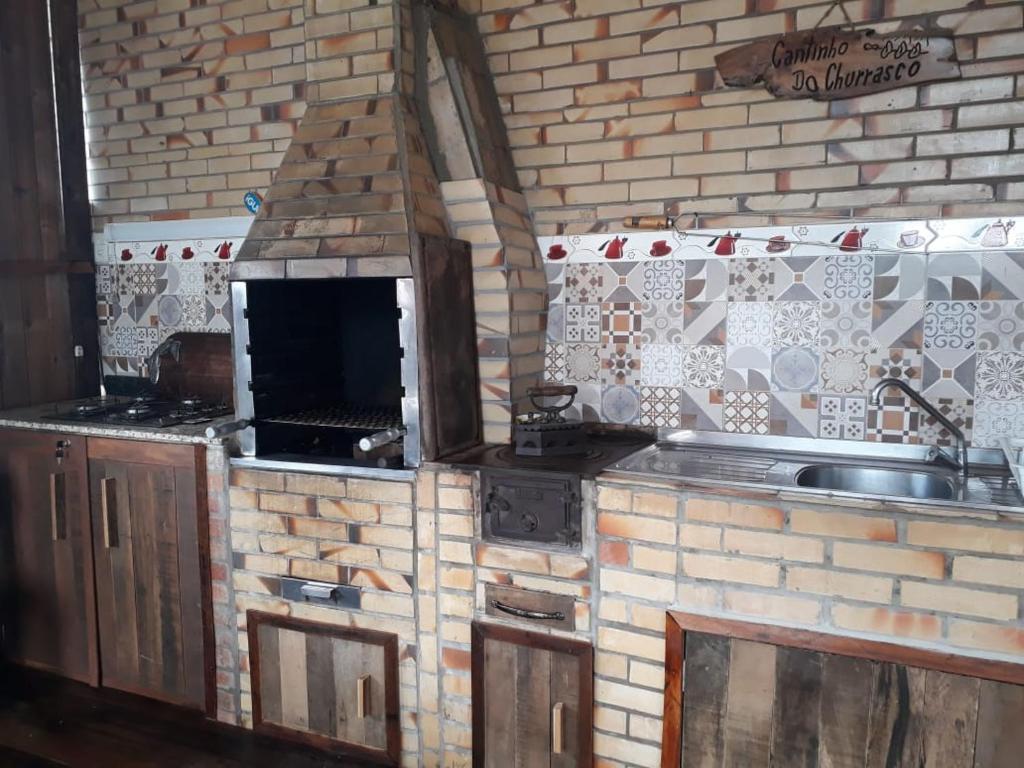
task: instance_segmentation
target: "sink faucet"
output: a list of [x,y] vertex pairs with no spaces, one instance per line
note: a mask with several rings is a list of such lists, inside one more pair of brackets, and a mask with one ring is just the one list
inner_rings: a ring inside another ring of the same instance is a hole
[[[966,442],[961,430],[942,414],[918,392],[901,379],[885,378],[878,382],[871,392],[870,400],[873,405],[880,405],[882,391],[890,387],[895,387],[900,390],[952,434],[956,441],[956,457],[953,461],[961,473],[965,489],[969,472]],[[940,455],[947,456],[939,448],[935,448]]]

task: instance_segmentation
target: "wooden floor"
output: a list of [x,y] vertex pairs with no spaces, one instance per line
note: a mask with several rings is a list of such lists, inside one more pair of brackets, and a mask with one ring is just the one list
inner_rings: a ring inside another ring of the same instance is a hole
[[243,768],[365,768],[365,764],[313,751],[305,747],[254,735],[248,731],[207,721],[200,714],[110,690],[102,690],[48,676],[0,669],[0,765],[4,768],[46,768],[70,766],[74,768]]

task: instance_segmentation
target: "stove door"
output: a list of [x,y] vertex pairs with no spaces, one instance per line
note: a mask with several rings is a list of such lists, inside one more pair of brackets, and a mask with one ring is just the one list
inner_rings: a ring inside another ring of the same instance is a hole
[[485,540],[544,543],[578,547],[581,539],[581,514],[580,483],[579,476],[553,473],[528,473],[481,471],[481,479],[483,536]]

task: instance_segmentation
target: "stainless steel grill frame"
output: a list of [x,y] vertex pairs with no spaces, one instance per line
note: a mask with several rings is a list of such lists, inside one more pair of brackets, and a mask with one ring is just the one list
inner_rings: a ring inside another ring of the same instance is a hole
[[[419,365],[417,347],[416,320],[417,316],[416,295],[412,278],[396,278],[396,304],[401,313],[398,322],[399,339],[402,350],[401,381],[404,392],[401,402],[401,412],[396,421],[389,421],[380,427],[357,424],[326,424],[312,421],[288,422],[279,417],[267,423],[289,423],[373,430],[404,426],[407,431],[403,444],[403,459],[406,467],[419,467],[421,460],[419,397]],[[248,351],[251,341],[248,322],[248,294],[246,281],[231,282],[235,395],[237,417],[255,422],[256,416],[253,395],[249,385],[252,380],[252,366]],[[242,456],[256,457],[256,426],[250,426],[237,433]]]

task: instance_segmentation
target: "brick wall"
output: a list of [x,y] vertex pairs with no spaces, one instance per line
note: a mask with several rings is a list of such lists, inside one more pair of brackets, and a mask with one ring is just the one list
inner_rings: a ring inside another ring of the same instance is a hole
[[[413,483],[409,481],[385,481],[252,471],[236,469],[230,472],[230,530],[233,559],[232,581],[238,636],[240,679],[240,722],[251,728],[252,706],[245,613],[252,608],[330,624],[358,626],[395,634],[399,637],[400,699],[403,754],[414,764],[419,750],[416,615],[414,600]],[[281,576],[325,582],[358,588],[358,607],[351,610],[282,600]]]
[[[610,229],[622,215],[644,213],[824,210],[909,217],[1017,213],[1024,194],[1022,148],[1022,6],[1015,2],[948,0],[864,0],[846,3],[850,15],[882,31],[918,23],[943,26],[955,32],[964,79],[831,103],[775,100],[762,89],[723,89],[713,69],[713,55],[761,35],[813,27],[829,5],[817,0],[708,0],[653,4],[634,0],[525,3],[521,0],[461,0],[461,8],[478,15],[520,175],[539,234]],[[189,0],[79,0],[94,221],[241,214],[244,191],[265,189],[304,107],[306,77],[303,0],[212,0],[196,8]],[[357,70],[353,59],[352,82],[367,82],[374,74]],[[352,1],[326,5],[358,9],[371,4]],[[359,36],[354,27],[337,34]]]
[[90,185],[95,227],[114,221],[244,215],[243,194],[267,188],[305,106],[304,93],[306,78],[302,0],[213,0],[200,6],[188,0],[80,0],[79,11]]
[[210,564],[215,650],[217,701],[217,720],[237,725],[239,714],[238,654],[232,574],[232,558],[229,519],[227,453],[225,446],[209,445],[206,450],[206,477],[207,481],[210,548]]
[[595,750],[606,766],[660,766],[665,610],[671,608],[808,627],[843,634],[858,634],[926,644],[946,650],[1019,659],[1024,658],[1024,623],[1020,609],[1024,591],[1024,523],[981,513],[965,519],[909,512],[883,512],[799,503],[759,503],[627,483],[603,482],[599,486],[597,520]]
[[[1022,122],[1022,4],[947,0],[866,0],[845,3],[851,17],[883,32],[920,23],[954,31],[964,79],[829,103],[776,100],[761,88],[724,89],[714,69],[713,55],[757,37],[814,27],[830,4],[816,0],[712,0],[666,3],[635,0],[524,3],[518,0],[466,0],[477,12],[506,116],[517,167],[540,234],[613,229],[623,215],[693,212],[826,211],[904,217],[1018,213],[1023,195]],[[837,9],[825,24],[843,20]]]
[[[555,633],[587,640],[592,637],[591,595],[593,541],[588,534],[583,553],[559,553],[480,543],[474,474],[441,470],[420,470],[417,489],[417,573],[421,660],[420,693],[424,751],[421,756],[423,765],[468,768],[472,763],[471,677],[470,672],[471,622],[486,612],[484,594],[485,584],[510,585],[573,597],[575,601],[575,633]],[[488,617],[489,622],[508,623],[497,617]]]
[[511,435],[511,417],[525,398],[525,390],[541,378],[544,363],[542,310],[545,306],[546,280],[525,201],[521,193],[500,187],[482,179],[442,182],[441,190],[454,236],[471,243],[474,275],[474,291],[484,436],[486,442],[509,442]]

